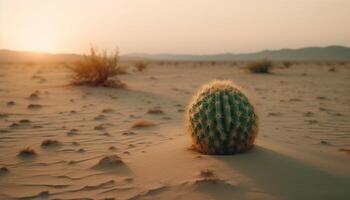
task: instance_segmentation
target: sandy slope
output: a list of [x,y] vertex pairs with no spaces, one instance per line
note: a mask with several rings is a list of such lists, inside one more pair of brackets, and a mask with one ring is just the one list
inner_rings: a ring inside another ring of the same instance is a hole
[[[42,66],[5,66],[0,66],[0,153],[0,167],[6,166],[9,171],[0,171],[0,199],[103,199],[107,198],[124,199],[350,199],[350,155],[347,151],[350,147],[350,66],[337,66],[336,72],[329,72],[326,66],[303,65],[295,66],[290,69],[276,69],[273,75],[257,75],[249,74],[231,66],[153,66],[144,73],[131,73],[120,78],[128,84],[129,89],[125,90],[67,86],[68,80],[67,73],[62,67]],[[183,122],[183,112],[192,95],[200,85],[213,79],[230,79],[242,86],[248,95],[256,102],[261,118],[261,126],[256,148],[245,154],[230,156],[205,156],[189,150],[190,140],[184,131]],[[37,151],[37,155],[27,159],[16,155],[23,147],[29,147]],[[143,128],[131,128],[136,121],[145,119],[154,122],[154,126]],[[59,146],[42,148],[40,143],[46,139],[54,139],[60,142]],[[150,114],[146,111],[156,107],[162,108],[164,114]],[[105,160],[100,160],[108,155],[118,155]],[[8,105],[9,101],[14,101],[14,105]]]

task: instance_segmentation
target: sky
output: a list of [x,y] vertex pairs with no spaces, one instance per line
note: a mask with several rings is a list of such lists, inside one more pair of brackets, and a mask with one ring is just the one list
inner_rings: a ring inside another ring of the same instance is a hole
[[350,46],[350,0],[0,0],[0,49],[39,51],[54,53],[86,53],[91,45],[101,49],[111,50],[118,48],[121,53],[170,53],[193,54],[207,54],[231,52],[236,53],[254,52],[266,49],[295,48],[310,46],[318,46],[339,45]]

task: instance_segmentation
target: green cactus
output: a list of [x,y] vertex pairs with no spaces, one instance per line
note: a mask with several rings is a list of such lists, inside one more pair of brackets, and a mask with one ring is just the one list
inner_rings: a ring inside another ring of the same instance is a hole
[[192,138],[194,148],[200,152],[206,154],[233,154],[243,152],[252,148],[253,147],[255,138],[258,132],[258,118],[252,105],[244,94],[229,81],[214,81],[206,85],[195,95],[186,112],[186,118],[187,128]]

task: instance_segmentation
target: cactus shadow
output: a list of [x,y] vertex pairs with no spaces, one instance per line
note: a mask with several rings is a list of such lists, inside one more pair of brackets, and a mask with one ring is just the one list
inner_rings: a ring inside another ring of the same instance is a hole
[[348,199],[350,196],[350,192],[349,188],[350,184],[350,177],[341,177],[330,174],[306,163],[288,156],[260,146],[254,146],[256,147],[247,153],[231,156],[216,156],[216,158],[224,162],[235,170],[250,178],[260,187],[269,193],[283,199]]

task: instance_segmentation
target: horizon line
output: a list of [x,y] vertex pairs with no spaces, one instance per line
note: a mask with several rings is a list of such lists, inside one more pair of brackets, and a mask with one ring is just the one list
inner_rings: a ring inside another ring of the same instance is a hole
[[[350,46],[343,45],[337,44],[331,44],[333,45],[329,45],[321,46],[323,45],[317,46],[306,46],[295,48],[291,48],[285,47],[281,48],[271,49],[268,48],[256,51],[244,52],[232,53],[234,52],[227,52],[215,53],[205,54],[185,53],[169,53],[165,52],[159,53],[152,53],[138,52],[134,52],[122,54],[119,55],[121,56],[136,55],[178,55],[199,56],[219,55],[228,54],[234,55],[247,54],[251,54],[263,52],[268,51],[272,51],[293,50],[297,50],[309,48],[328,48],[333,47],[350,48]],[[22,50],[10,49],[2,48],[4,49],[0,49],[0,51],[8,51],[26,53],[40,54],[59,55],[80,55],[78,56],[86,55],[86,53],[75,53],[65,52],[55,53],[44,51],[40,51]]]

